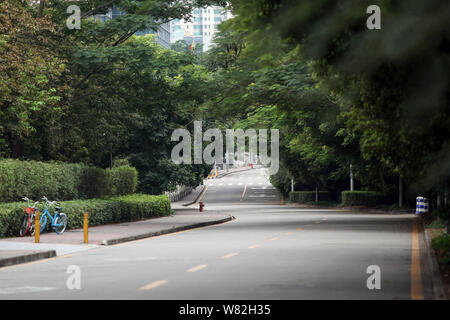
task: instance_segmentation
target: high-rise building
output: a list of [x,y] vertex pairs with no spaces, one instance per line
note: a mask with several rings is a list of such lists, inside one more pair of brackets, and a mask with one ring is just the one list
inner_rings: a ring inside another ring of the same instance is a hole
[[218,26],[221,22],[231,18],[231,14],[223,8],[218,6],[211,6],[201,9],[195,9],[193,12],[193,17],[191,21],[187,21],[183,19],[176,19],[170,22],[170,40],[172,44],[179,40],[184,40],[190,44],[194,43],[195,45],[202,44],[203,46],[203,51],[207,51],[210,47],[215,33],[218,29]]
[[[203,51],[207,51],[210,47],[215,33],[218,29],[218,25],[222,22],[232,17],[230,13],[223,8],[218,6],[211,6],[201,9],[194,9],[192,21],[188,21],[183,19],[175,19],[168,23],[161,24],[156,31],[150,29],[136,32],[136,35],[156,34],[156,42],[165,48],[170,48],[171,44],[179,40],[185,40],[187,43],[197,45],[201,44],[203,47]],[[126,13],[117,9],[116,7],[112,7],[106,14],[100,15],[96,15],[94,19],[104,22],[115,18]]]
[[[137,35],[141,35],[154,34],[156,35],[155,39],[156,43],[157,43],[167,49],[170,48],[171,43],[170,40],[171,36],[170,35],[170,23],[165,23],[158,26],[156,31],[149,29],[145,30],[141,30],[135,33]],[[110,9],[109,8],[108,12],[102,15],[96,15],[94,19],[104,22],[110,20],[122,15],[126,14],[125,12],[121,11],[115,7],[114,7]]]

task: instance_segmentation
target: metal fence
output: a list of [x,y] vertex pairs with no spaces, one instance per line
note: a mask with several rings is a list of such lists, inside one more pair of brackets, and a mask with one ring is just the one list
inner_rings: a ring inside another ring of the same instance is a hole
[[180,200],[191,193],[193,189],[192,187],[186,186],[177,186],[176,190],[175,190],[171,192],[165,192],[165,193],[169,198],[171,202],[175,202]]

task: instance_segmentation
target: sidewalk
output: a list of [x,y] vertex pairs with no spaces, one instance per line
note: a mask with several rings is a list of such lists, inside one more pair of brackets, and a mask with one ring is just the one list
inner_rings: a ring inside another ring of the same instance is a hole
[[[48,258],[57,255],[64,255],[80,251],[87,250],[98,247],[102,245],[109,245],[151,237],[196,228],[227,222],[233,220],[232,216],[224,214],[220,214],[206,210],[200,213],[198,209],[182,207],[180,201],[171,205],[176,213],[170,216],[149,219],[139,221],[89,227],[89,244],[83,244],[83,229],[68,230],[62,235],[58,235],[53,232],[46,232],[40,235],[40,243],[34,243],[34,237],[20,237],[0,239],[0,267],[15,264],[28,262],[36,260]],[[186,198],[194,197],[195,194]]]
[[[222,223],[233,220],[232,216],[206,210],[200,213],[197,206],[187,207],[196,203],[205,189],[205,183],[194,189],[191,193],[181,200],[176,202],[172,202],[172,208],[176,212],[171,216],[155,218],[139,221],[89,227],[89,244],[83,244],[83,229],[67,230],[62,236],[52,232],[46,232],[40,235],[40,243],[35,243],[34,237],[19,237],[0,239],[0,267],[69,254],[94,248],[104,245],[109,245],[146,238]],[[224,170],[219,171],[217,179],[235,172],[251,170],[248,166],[247,167],[233,168],[228,171]]]

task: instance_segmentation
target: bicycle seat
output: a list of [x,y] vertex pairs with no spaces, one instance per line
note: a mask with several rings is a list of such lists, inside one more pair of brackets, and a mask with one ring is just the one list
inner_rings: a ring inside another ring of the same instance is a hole
[[56,206],[55,209],[57,211],[61,211],[62,209],[62,207]]

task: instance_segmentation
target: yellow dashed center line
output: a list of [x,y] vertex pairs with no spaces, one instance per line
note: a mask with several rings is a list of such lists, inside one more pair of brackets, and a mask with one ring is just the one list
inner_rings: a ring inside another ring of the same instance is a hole
[[260,247],[260,245],[256,244],[252,245],[251,245],[247,248],[251,249]]
[[246,192],[247,186],[247,184],[245,184],[244,188],[240,201],[242,202],[244,198]]
[[283,234],[287,235],[291,235],[293,233],[291,232],[287,232]]
[[267,241],[273,241],[279,239],[276,237],[272,237],[274,238],[271,238]]
[[146,285],[140,288],[139,290],[150,290],[160,286],[168,282],[168,280],[159,280],[154,282],[153,282]]
[[187,272],[196,272],[205,268],[209,265],[205,264],[201,264],[203,265],[199,265],[194,267],[187,270]]
[[304,229],[302,227],[298,227],[297,229],[296,227],[296,230],[301,231]]
[[411,284],[411,299],[416,300],[423,300],[424,298],[422,290],[421,265],[420,267],[420,251],[418,230],[418,226],[416,222],[414,222],[412,231],[411,266],[410,270]]
[[230,253],[221,257],[221,259],[228,259],[237,255],[239,254],[235,252],[232,253]]

